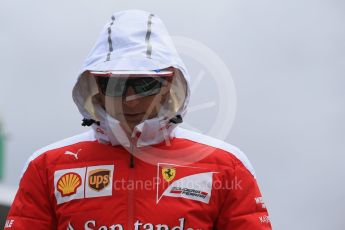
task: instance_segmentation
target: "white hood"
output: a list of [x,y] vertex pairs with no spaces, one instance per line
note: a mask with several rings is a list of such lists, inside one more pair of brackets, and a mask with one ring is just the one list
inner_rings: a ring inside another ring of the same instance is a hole
[[178,124],[170,121],[179,115],[183,118],[186,113],[186,109],[190,96],[189,76],[185,67],[176,50],[169,34],[160,18],[148,12],[137,10],[127,10],[119,12],[113,14],[110,21],[104,27],[94,47],[86,59],[79,73],[78,79],[73,90],[73,99],[84,119],[91,119],[98,122],[92,124],[97,139],[103,143],[110,143],[113,145],[122,145],[126,147],[130,146],[130,141],[118,121],[107,114],[99,104],[97,97],[98,91],[96,83],[93,78],[88,76],[87,71],[109,71],[132,70],[138,71],[163,69],[172,66],[178,70],[174,77],[169,96],[159,112],[157,117],[146,120],[136,126],[135,130],[137,135],[134,136],[138,147],[150,145],[159,143],[165,140],[170,140],[174,135],[174,130]]

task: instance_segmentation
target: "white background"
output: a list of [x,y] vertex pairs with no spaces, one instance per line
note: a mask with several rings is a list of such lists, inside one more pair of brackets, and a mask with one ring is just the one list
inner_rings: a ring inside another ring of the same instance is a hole
[[[276,0],[251,1],[247,0],[215,1],[183,0],[169,1],[94,1],[87,0],[63,1],[24,1],[0,0],[0,65],[1,69],[0,98],[0,113],[7,137],[6,176],[4,182],[9,185],[16,186],[25,161],[31,153],[43,146],[86,130],[80,126],[81,118],[71,98],[71,92],[79,67],[93,45],[101,29],[115,11],[134,8],[151,11],[161,17],[172,35],[184,36],[201,42],[217,53],[231,71],[237,92],[237,106],[234,124],[226,140],[242,149],[248,156],[255,168],[260,186],[270,213],[274,228],[279,230],[304,229],[345,229],[345,192],[345,134],[345,102],[344,97],[345,75],[345,2],[340,0],[292,0],[288,1]],[[187,118],[202,129],[207,128],[204,124],[212,122],[211,112],[189,114]],[[186,63],[191,73],[198,73],[197,65]],[[208,84],[200,84],[199,92],[209,92]],[[193,94],[194,100],[203,93]]]

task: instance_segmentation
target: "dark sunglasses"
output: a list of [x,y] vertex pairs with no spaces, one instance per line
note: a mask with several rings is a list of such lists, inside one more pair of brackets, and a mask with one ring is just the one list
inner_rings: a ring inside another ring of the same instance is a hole
[[102,94],[107,96],[116,97],[120,97],[124,95],[128,87],[130,86],[134,89],[135,93],[141,96],[147,96],[154,95],[159,93],[161,88],[164,81],[166,81],[166,77],[139,77],[131,78],[111,77],[97,76],[96,81],[99,87]]

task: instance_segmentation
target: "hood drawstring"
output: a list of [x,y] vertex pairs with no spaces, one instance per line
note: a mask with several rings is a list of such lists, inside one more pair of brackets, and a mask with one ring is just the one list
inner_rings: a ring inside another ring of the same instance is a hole
[[169,122],[176,124],[184,122],[183,121],[183,120],[181,115],[176,115],[175,117],[170,119]]
[[82,121],[82,124],[80,125],[85,126],[90,126],[94,123],[97,123],[95,124],[100,125],[100,122],[98,121],[93,120],[95,119],[88,119],[84,118]]

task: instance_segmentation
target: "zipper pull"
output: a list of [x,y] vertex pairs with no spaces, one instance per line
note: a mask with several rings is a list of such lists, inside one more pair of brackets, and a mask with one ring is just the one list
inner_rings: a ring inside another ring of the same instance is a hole
[[130,153],[130,168],[134,168],[134,157],[132,153]]
[[130,142],[130,168],[134,168],[134,138],[132,135]]
[[141,133],[137,130],[133,132],[131,137],[130,144],[130,168],[134,168],[135,163],[134,160],[135,162],[134,153],[134,148],[135,150],[134,143],[136,147],[136,145],[137,141]]

